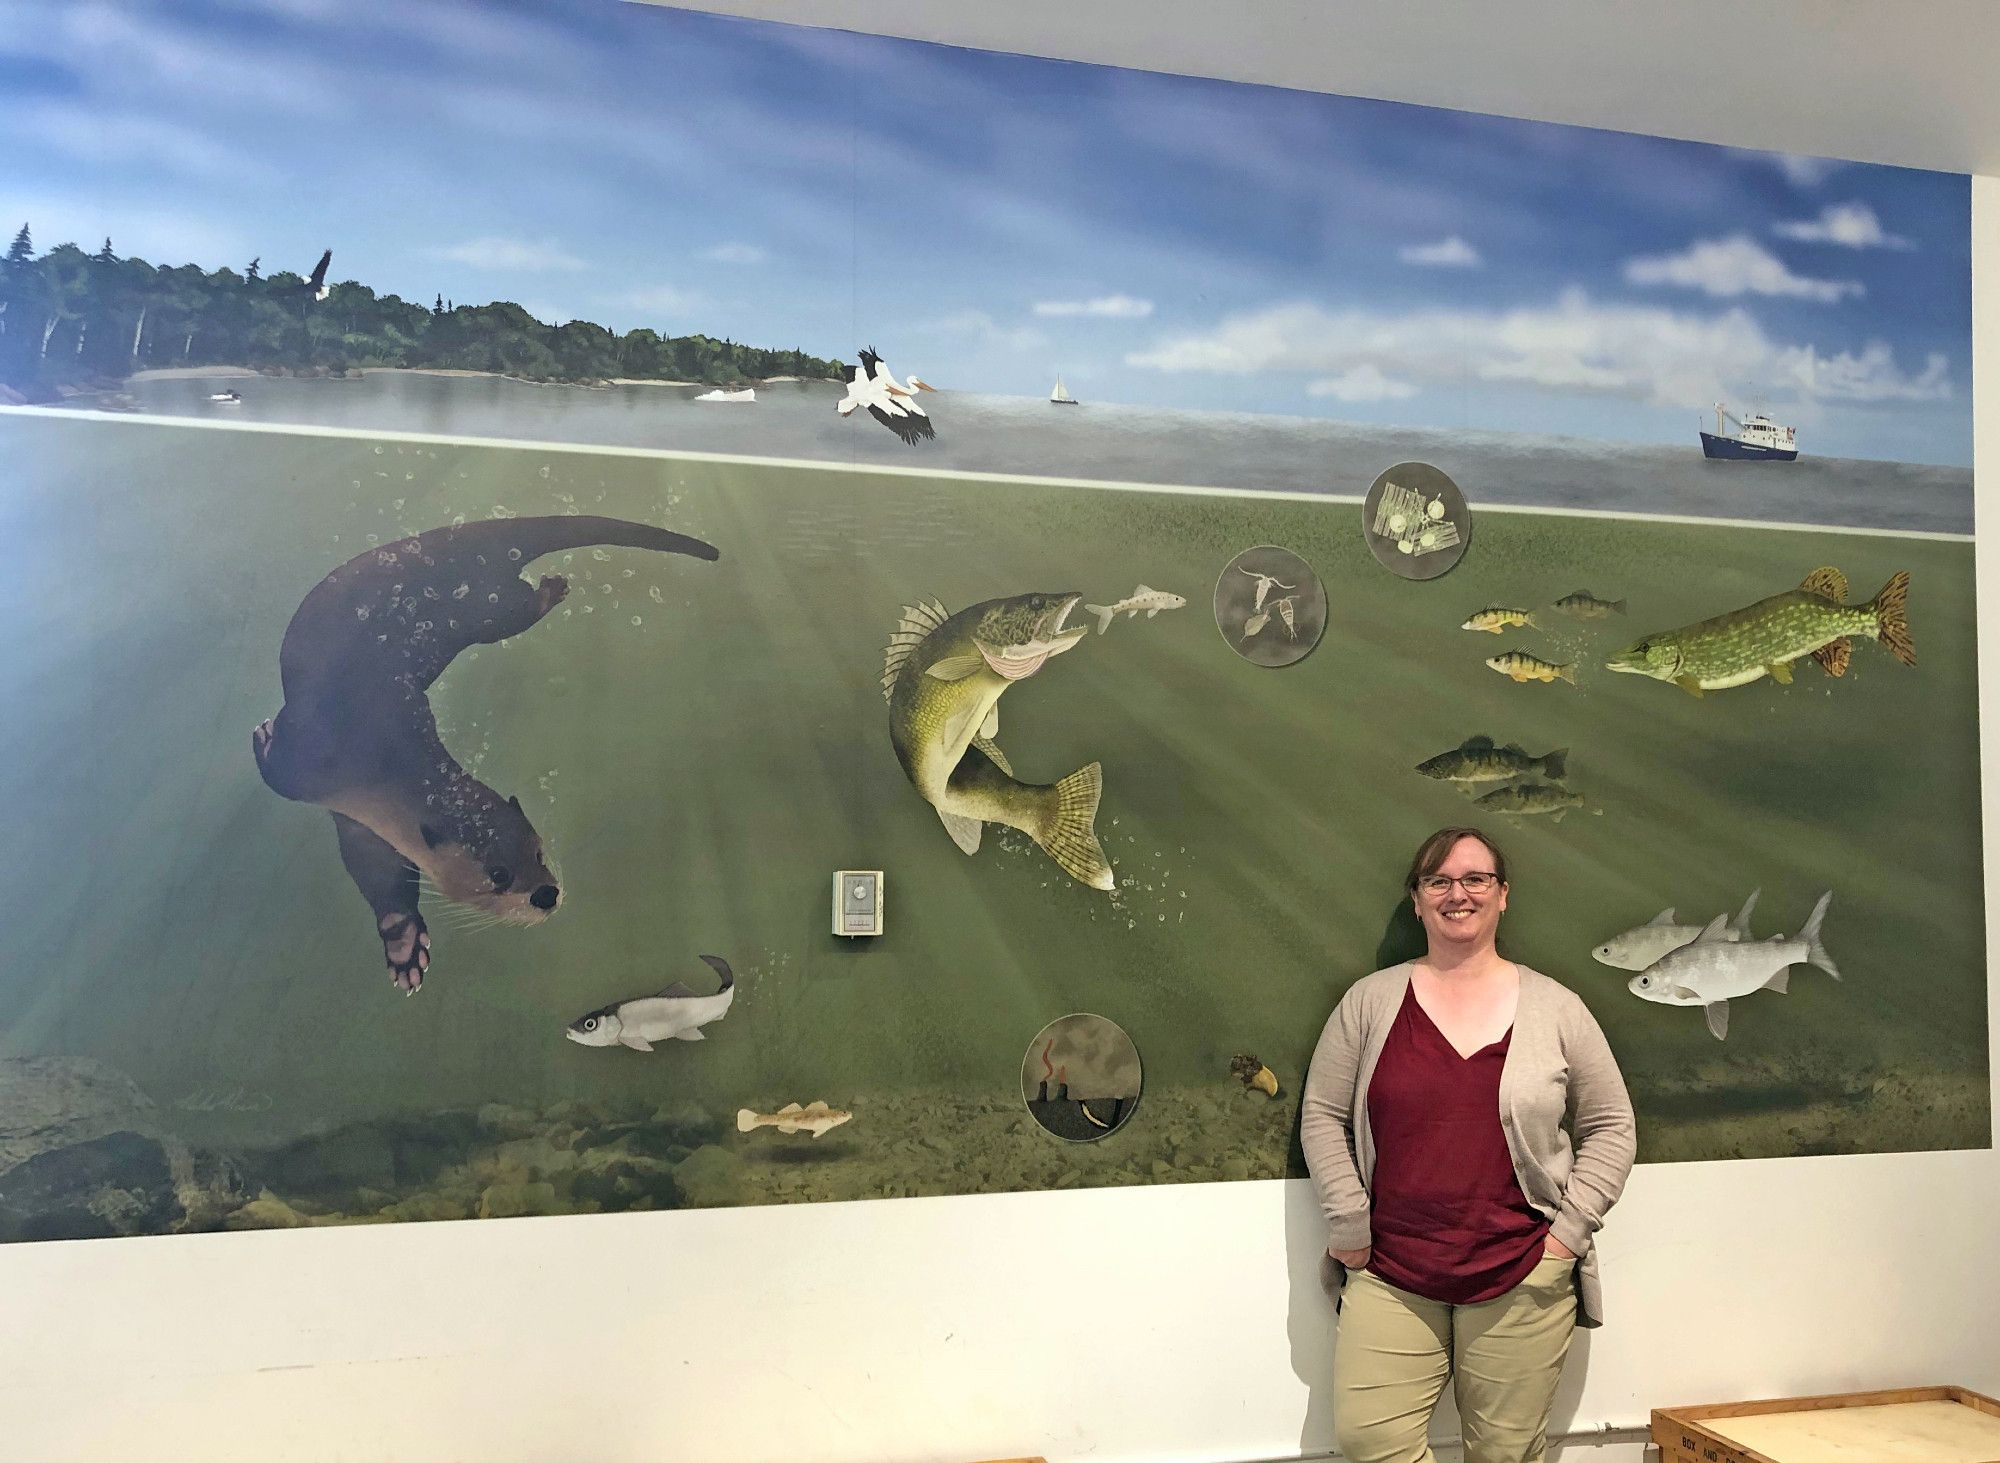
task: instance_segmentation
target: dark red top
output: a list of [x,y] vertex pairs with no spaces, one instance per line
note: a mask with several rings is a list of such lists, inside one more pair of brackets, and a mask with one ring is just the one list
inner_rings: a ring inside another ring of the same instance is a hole
[[1461,1057],[1423,1009],[1412,986],[1404,998],[1370,1080],[1367,1111],[1376,1155],[1371,1191],[1372,1257],[1368,1269],[1389,1284],[1424,1298],[1456,1305],[1495,1299],[1521,1282],[1540,1259],[1550,1224],[1527,1202],[1516,1177],[1499,1114],[1499,1087],[1512,1031],[1468,1057]]

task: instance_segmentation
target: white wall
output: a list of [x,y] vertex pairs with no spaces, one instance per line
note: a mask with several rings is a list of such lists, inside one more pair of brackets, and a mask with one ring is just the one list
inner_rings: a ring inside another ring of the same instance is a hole
[[[1330,1316],[1313,1274],[1322,1231],[1304,1182],[1254,1183],[0,1247],[0,1458],[10,1463],[136,1457],[215,1460],[426,1459],[832,1463],[970,1459],[1039,1451],[1057,1459],[1277,1459],[1330,1448]],[[1639,1423],[1652,1405],[1950,1380],[2000,1394],[2000,1269],[1990,1254],[2000,1208],[2000,1154],[1986,1151],[1640,1167],[1602,1237],[1611,1324],[1579,1346],[1557,1409],[1559,1427]],[[1974,180],[1974,226],[1978,481],[1989,494],[2000,472],[2000,176]],[[1979,555],[1983,748],[2000,747],[2000,557]],[[1985,790],[1988,927],[2000,916],[2000,780]],[[1116,1349],[1073,1350],[1080,1321],[1123,1323]],[[1641,1450],[1629,1437],[1567,1457],[1629,1463]],[[2000,1003],[1989,1003],[1989,1034],[2000,1038]]]

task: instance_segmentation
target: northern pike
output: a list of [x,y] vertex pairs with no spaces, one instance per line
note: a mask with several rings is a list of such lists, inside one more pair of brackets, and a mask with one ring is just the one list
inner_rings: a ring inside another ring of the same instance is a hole
[[1484,663],[1491,669],[1508,676],[1517,683],[1535,681],[1551,683],[1559,679],[1575,685],[1576,679],[1574,663],[1554,664],[1520,651],[1509,651],[1488,658]]
[[1627,600],[1599,600],[1587,590],[1578,590],[1555,602],[1553,608],[1559,612],[1576,619],[1589,620],[1605,619],[1614,614],[1627,614]]
[[1074,647],[1089,627],[1064,628],[1068,614],[1082,601],[1079,592],[1025,594],[982,602],[950,615],[935,600],[907,607],[887,649],[881,686],[888,701],[891,745],[913,786],[936,810],[952,840],[969,856],[978,850],[984,822],[995,822],[1023,831],[1071,877],[1091,887],[1110,891],[1116,880],[1093,829],[1102,787],[1100,764],[1093,762],[1051,786],[1019,782],[998,746],[997,700],[1012,684],[1035,674],[1050,658]]
[[1531,774],[1560,781],[1566,774],[1566,749],[1558,749],[1540,757],[1529,756],[1519,745],[1496,746],[1490,737],[1474,735],[1457,748],[1437,755],[1417,765],[1415,770],[1434,779],[1468,785],[1507,781]]
[[1522,609],[1500,606],[1493,606],[1476,612],[1467,618],[1459,627],[1463,630],[1499,634],[1511,626],[1541,628],[1532,613]]
[[1551,814],[1553,822],[1560,822],[1569,809],[1582,807],[1586,801],[1582,795],[1561,787],[1543,783],[1524,783],[1497,789],[1476,799],[1475,805],[1493,812],[1515,815]]
[[1186,598],[1170,592],[1155,590],[1141,583],[1132,594],[1110,605],[1085,604],[1085,610],[1099,617],[1098,633],[1103,634],[1118,613],[1126,613],[1130,617],[1136,617],[1142,610],[1150,620],[1162,609],[1177,609],[1185,606]]
[[1809,574],[1800,586],[1720,616],[1644,638],[1605,663],[1610,671],[1642,675],[1677,685],[1693,695],[1747,684],[1768,674],[1782,685],[1793,681],[1792,662],[1809,655],[1816,659],[1829,676],[1838,677],[1847,670],[1854,635],[1879,640],[1899,662],[1914,665],[1914,652],[1906,616],[1907,571],[1894,574],[1874,599],[1862,605],[1846,605],[1847,581],[1838,569],[1823,566]]
[[1710,1032],[1718,1041],[1727,1038],[1730,1000],[1764,988],[1786,994],[1790,966],[1809,962],[1839,981],[1840,973],[1820,940],[1820,931],[1832,896],[1829,890],[1819,899],[1799,934],[1789,939],[1779,934],[1766,941],[1731,942],[1724,929],[1725,916],[1718,914],[1693,942],[1669,953],[1628,982],[1628,989],[1641,999],[1668,1005],[1702,1005]]
[[[1705,927],[1676,922],[1674,909],[1670,906],[1648,922],[1616,936],[1593,950],[1593,958],[1606,966],[1629,971],[1644,971],[1670,952],[1690,944],[1702,935]],[[1753,890],[1734,919],[1722,927],[1721,938],[1738,943],[1752,939],[1749,921],[1761,891]]]
[[569,1040],[588,1046],[623,1045],[642,1052],[653,1051],[652,1043],[669,1040],[698,1041],[705,1039],[701,1027],[725,1016],[733,1003],[734,983],[730,966],[719,956],[703,955],[699,958],[717,972],[722,979],[718,992],[703,997],[677,981],[655,995],[627,999],[590,1012],[569,1024],[564,1033]]

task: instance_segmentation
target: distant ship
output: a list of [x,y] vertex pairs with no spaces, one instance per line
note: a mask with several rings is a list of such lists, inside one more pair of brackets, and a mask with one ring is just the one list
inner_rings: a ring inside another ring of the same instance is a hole
[[[1699,432],[1706,458],[1719,460],[1791,462],[1797,459],[1798,454],[1794,428],[1779,425],[1767,415],[1754,414],[1740,420],[1727,412],[1723,404],[1717,403],[1717,424],[1715,433]],[[1733,423],[1738,430],[1732,435],[1726,431],[1725,422]]]
[[1067,390],[1059,373],[1056,377],[1055,384],[1049,399],[1052,404],[1080,404]]

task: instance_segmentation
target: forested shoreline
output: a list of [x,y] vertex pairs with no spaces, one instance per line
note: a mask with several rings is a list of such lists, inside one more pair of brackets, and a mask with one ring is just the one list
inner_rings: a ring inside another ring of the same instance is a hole
[[309,281],[294,272],[262,273],[258,259],[242,270],[159,265],[115,254],[109,237],[95,255],[67,242],[36,256],[29,226],[23,223],[0,265],[0,382],[28,400],[55,399],[65,389],[102,388],[144,370],[226,365],[293,374],[337,375],[368,366],[485,372],[544,382],[593,383],[622,378],[738,385],[778,376],[837,380],[843,365],[795,350],[769,350],[704,335],[664,336],[644,327],[620,335],[586,320],[548,326],[511,301],[462,306],[438,296],[430,307],[350,281],[332,284],[327,299],[315,301]]

